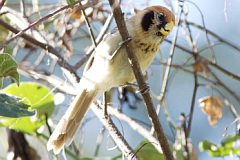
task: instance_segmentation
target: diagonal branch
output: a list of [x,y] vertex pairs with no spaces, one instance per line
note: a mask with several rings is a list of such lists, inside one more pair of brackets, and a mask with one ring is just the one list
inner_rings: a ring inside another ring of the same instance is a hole
[[[162,127],[160,123],[153,104],[149,92],[144,92],[146,93],[141,93],[143,98],[144,99],[147,111],[156,132],[158,140],[159,141],[162,148],[163,152],[164,155],[167,160],[173,160],[173,156],[168,143],[167,139],[165,135]],[[133,47],[131,45],[131,41],[130,43],[126,45],[126,49],[129,60],[131,63],[132,68],[138,84],[140,90],[145,90],[147,85],[143,78],[140,66],[134,53]],[[112,8],[113,12],[117,25],[118,28],[123,41],[124,41],[128,40],[130,36],[129,35],[123,16],[123,14],[119,5],[119,4],[114,3],[118,1],[113,0],[109,0],[109,2]]]
[[[97,46],[100,43],[107,31],[110,26],[111,23],[113,18],[113,17],[112,13],[107,19],[98,36],[96,39],[96,44]],[[93,52],[94,52],[95,46],[95,45],[92,45],[87,52],[85,57],[84,57],[74,65],[74,69],[76,70],[80,68],[90,57]]]

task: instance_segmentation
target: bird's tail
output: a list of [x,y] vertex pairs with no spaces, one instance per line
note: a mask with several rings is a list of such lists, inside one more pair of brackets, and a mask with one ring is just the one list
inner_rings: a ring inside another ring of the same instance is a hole
[[81,89],[81,90],[74,99],[70,105],[68,109],[64,115],[61,119],[54,131],[50,137],[48,142],[47,145],[47,149],[49,150],[53,149],[54,153],[54,154],[58,154],[64,146],[66,143],[66,145],[70,145],[77,131],[79,126],[85,115],[88,109],[95,97],[97,93],[97,91],[96,90],[88,91],[85,89]]

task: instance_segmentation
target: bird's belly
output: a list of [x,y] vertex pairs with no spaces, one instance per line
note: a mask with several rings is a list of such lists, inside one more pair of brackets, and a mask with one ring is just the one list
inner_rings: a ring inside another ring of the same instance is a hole
[[[108,90],[113,87],[123,86],[127,83],[132,83],[135,81],[135,77],[128,59],[127,52],[126,54],[125,49],[123,49],[111,60],[104,59],[106,60],[96,58],[92,67],[84,74],[84,78],[91,82],[93,84],[93,88],[97,87],[100,90],[104,91]],[[140,49],[135,49],[135,53],[137,57],[139,63],[141,67],[141,71],[144,72],[148,68],[155,56],[156,52],[150,52],[143,54],[142,53],[143,53]],[[137,54],[141,53],[141,55]]]

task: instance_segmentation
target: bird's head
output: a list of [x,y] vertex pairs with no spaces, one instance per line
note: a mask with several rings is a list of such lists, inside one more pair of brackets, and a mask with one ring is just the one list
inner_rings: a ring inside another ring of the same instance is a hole
[[175,21],[175,17],[173,13],[168,9],[164,7],[160,6],[152,6],[146,8],[137,14],[138,16],[135,17],[135,22],[140,23],[141,26],[140,31],[143,35],[152,35],[157,38],[158,37],[164,37],[168,35],[172,31]]

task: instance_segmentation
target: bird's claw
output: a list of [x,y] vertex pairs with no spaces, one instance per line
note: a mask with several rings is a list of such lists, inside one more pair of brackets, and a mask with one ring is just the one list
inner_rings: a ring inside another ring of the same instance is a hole
[[122,41],[118,44],[118,48],[112,53],[113,54],[106,59],[111,60],[112,60],[121,48],[132,40],[131,36],[130,38],[129,36],[126,40]]
[[144,84],[146,85],[141,89],[138,90],[137,93],[145,94],[149,92],[150,90],[150,86],[149,88],[148,84]]
[[[136,91],[138,93],[145,94],[150,91],[150,88],[147,83],[146,83],[144,87],[143,88]],[[138,88],[140,87],[136,84],[132,83],[126,83],[127,86],[132,86],[133,87]]]
[[120,42],[119,45],[120,46],[122,47],[123,46],[130,42],[132,39],[133,38],[129,37],[125,40]]

